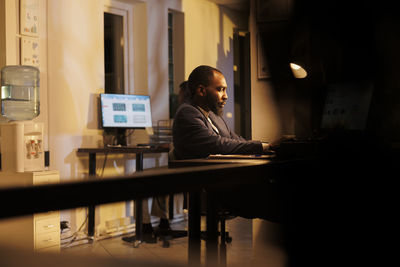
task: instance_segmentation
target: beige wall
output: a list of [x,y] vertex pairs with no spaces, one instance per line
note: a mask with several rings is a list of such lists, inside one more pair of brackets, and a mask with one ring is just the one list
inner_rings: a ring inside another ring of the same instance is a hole
[[0,51],[5,51],[5,53],[0,53],[0,67],[3,67],[5,64],[6,66],[6,54],[7,56],[6,49],[6,39],[7,41],[6,34],[6,8],[5,1],[1,0],[0,3]]
[[[267,141],[272,141],[279,137],[281,133],[280,122],[276,100],[273,91],[272,83],[267,80],[259,80],[257,77],[257,35],[258,29],[256,21],[255,4],[256,0],[251,0],[250,5],[250,9],[251,15],[249,19],[249,26],[251,42],[251,100],[252,138]],[[279,244],[282,237],[279,235],[281,230],[280,225],[259,219],[253,219],[253,252],[251,266],[258,266],[263,265],[280,267],[287,265],[287,257],[286,252]]]
[[251,49],[251,112],[252,138],[255,139],[268,141],[272,141],[280,135],[280,124],[276,101],[273,91],[272,83],[267,80],[259,80],[257,77],[257,41],[256,43],[258,29],[256,21],[255,4],[256,0],[251,0],[250,5],[250,9],[251,15],[249,19],[249,24],[251,43],[250,45]]
[[[19,0],[0,0],[0,69],[6,65],[20,65],[20,42],[22,35],[20,34],[19,23],[19,15],[20,9],[19,4]],[[39,0],[39,13],[40,11],[39,22],[38,37],[34,37],[39,40],[39,60],[40,64],[39,68],[40,72],[40,101],[41,105],[40,110],[40,115],[32,121],[44,123],[44,150],[48,150],[48,115],[47,104],[48,100],[47,79],[47,22],[46,12],[47,6],[46,0]],[[6,119],[0,116],[0,123],[8,121]]]
[[69,0],[48,0],[48,62],[49,76],[48,80],[50,101],[49,106],[50,113],[49,118],[51,161],[53,167],[59,169],[62,177],[77,176],[79,166],[74,149],[80,147],[96,146],[101,134],[97,127],[97,120],[95,95],[104,91],[104,79],[103,38],[102,24],[103,20],[103,5],[102,1],[91,0],[87,1]]
[[[103,5],[111,1],[88,0],[83,2],[79,0],[48,0],[48,27],[49,111],[50,147],[52,168],[60,170],[62,179],[82,177],[87,173],[87,155],[78,156],[75,150],[80,147],[91,147],[101,145],[103,132],[98,129],[96,95],[104,91],[103,35],[102,29],[103,21]],[[133,30],[142,32],[134,41],[134,87],[129,93],[150,94],[152,102],[153,123],[161,119],[168,119],[169,104],[168,99],[168,62],[167,29],[168,9],[185,12],[185,74],[186,78],[194,67],[201,64],[208,64],[220,68],[226,75],[228,82],[233,90],[233,55],[232,48],[233,28],[246,23],[245,17],[239,22],[240,16],[219,8],[216,4],[203,0],[171,0],[167,1],[150,0],[142,2],[134,1],[123,1],[137,5],[135,10],[142,11],[136,16],[142,19],[134,23]],[[96,213],[96,227],[101,227],[107,219],[125,216],[125,209],[123,204],[103,205]],[[105,175],[123,174],[125,166],[130,172],[134,170],[134,159],[124,164],[124,157],[108,157]],[[78,226],[83,219],[85,211],[81,209],[77,214],[71,214],[70,220]],[[166,159],[149,159],[145,160],[146,167],[166,164]],[[102,166],[104,158],[99,157],[97,166]],[[233,108],[233,92],[230,102]]]
[[[83,156],[81,161],[76,152],[78,147],[96,147],[101,140],[101,133],[97,128],[97,115],[96,94],[104,91],[104,72],[102,32],[103,10],[103,2],[94,0],[87,1],[71,0],[48,0],[48,21],[47,25],[48,33],[48,75],[49,101],[48,105],[49,115],[49,143],[51,168],[59,170],[61,179],[73,179],[77,177],[83,177],[87,170],[88,161]],[[80,215],[74,213],[68,214],[63,211],[64,219],[70,221],[73,229],[83,221],[85,210],[79,208]]]
[[[40,116],[48,128],[48,147],[51,157],[51,169],[58,169],[62,180],[86,177],[88,164],[88,155],[77,155],[76,150],[80,147],[93,147],[102,146],[102,132],[98,127],[97,104],[96,96],[104,91],[103,8],[111,0],[41,0],[45,5],[45,22],[42,26],[44,44],[41,48],[41,54],[45,56],[41,79],[45,94],[40,107],[45,113]],[[252,116],[253,138],[266,140],[270,140],[278,134],[276,112],[269,82],[256,80],[254,39],[256,30],[254,21],[247,21],[248,17],[205,0],[149,0],[145,1],[131,0],[121,1],[133,5],[133,20],[134,44],[132,68],[133,86],[129,89],[129,93],[150,94],[152,100],[153,122],[168,118],[168,74],[167,15],[168,9],[184,12],[185,70],[186,79],[194,67],[204,63],[221,69],[227,78],[229,99],[225,114],[232,113],[232,117],[226,117],[229,125],[233,128],[234,117],[233,110],[233,34],[234,28],[246,29],[249,24],[251,34],[252,78]],[[124,174],[124,168],[129,172],[134,171],[135,160],[128,160],[123,156],[109,156],[104,175]],[[112,218],[125,216],[125,205],[120,203],[103,206],[96,214],[96,227],[103,227],[105,221]],[[64,212],[64,216],[77,228],[84,219],[85,209],[81,208],[73,212]],[[145,158],[145,167],[152,167],[167,164],[166,157],[154,158]],[[15,45],[12,52],[2,53],[2,61],[6,57],[17,58]],[[102,166],[104,158],[100,156],[96,166]],[[15,43],[15,37],[8,37],[6,41]],[[1,25],[0,34],[4,35],[5,25]],[[7,0],[12,6],[19,1]],[[137,136],[146,135],[138,130]]]
[[16,15],[19,9],[19,5],[17,0],[1,0],[0,3],[0,60],[0,68],[7,64],[10,65],[19,64],[19,45],[18,47],[19,40],[16,35],[19,33],[18,24],[18,18]]
[[235,28],[243,29],[247,28],[247,16],[240,13],[217,5],[209,1],[199,0],[183,0],[183,7],[185,14],[185,67],[186,79],[194,68],[200,65],[208,65],[216,67],[222,71],[226,79],[228,87],[227,92],[229,99],[225,107],[224,118],[231,129],[234,129],[234,91],[233,68],[233,34]]

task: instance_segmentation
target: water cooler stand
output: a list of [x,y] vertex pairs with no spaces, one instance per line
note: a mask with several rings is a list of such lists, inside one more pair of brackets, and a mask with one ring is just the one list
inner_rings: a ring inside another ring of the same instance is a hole
[[43,123],[37,123],[30,121],[12,121],[1,125],[1,166],[3,172],[43,171],[45,169],[44,162],[43,139]]

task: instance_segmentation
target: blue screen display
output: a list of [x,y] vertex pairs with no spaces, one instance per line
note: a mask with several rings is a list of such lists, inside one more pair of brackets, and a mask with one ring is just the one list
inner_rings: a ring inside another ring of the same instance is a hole
[[150,102],[150,96],[146,95],[136,95],[114,94],[100,94],[102,128],[141,128],[152,127],[151,107]]

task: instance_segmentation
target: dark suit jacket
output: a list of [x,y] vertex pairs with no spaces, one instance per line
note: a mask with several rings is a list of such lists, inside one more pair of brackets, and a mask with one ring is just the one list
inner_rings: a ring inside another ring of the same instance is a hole
[[174,117],[173,132],[173,141],[175,153],[175,157],[178,159],[205,158],[211,154],[263,154],[262,145],[260,141],[247,141],[230,130],[222,118],[210,112],[209,116],[215,126],[218,128],[219,134],[214,131],[210,123],[201,111],[197,107],[184,103],[178,109]]

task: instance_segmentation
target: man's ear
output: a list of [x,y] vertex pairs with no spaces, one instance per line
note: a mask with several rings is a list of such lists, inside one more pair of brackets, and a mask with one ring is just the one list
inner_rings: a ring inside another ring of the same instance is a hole
[[197,88],[197,94],[200,96],[205,96],[206,94],[206,89],[203,85],[199,85]]

